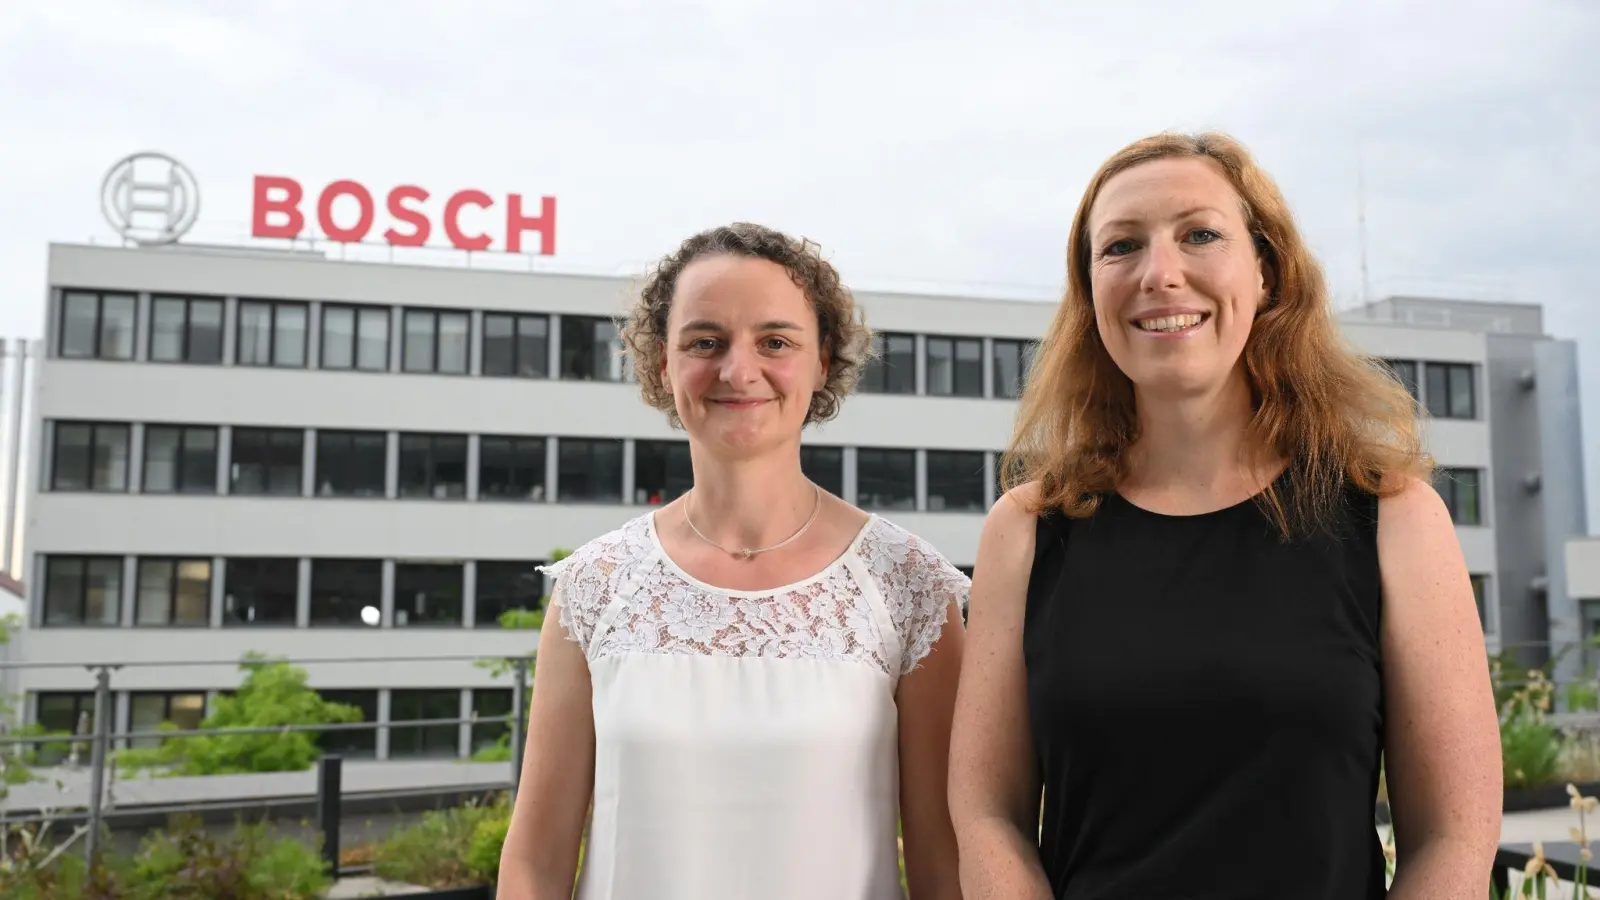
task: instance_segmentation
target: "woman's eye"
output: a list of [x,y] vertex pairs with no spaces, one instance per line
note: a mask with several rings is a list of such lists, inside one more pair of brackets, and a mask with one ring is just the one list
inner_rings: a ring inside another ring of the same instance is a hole
[[710,338],[702,338],[692,343],[691,348],[697,350],[707,352],[715,349],[716,341]]
[[1192,241],[1198,243],[1207,243],[1216,240],[1220,238],[1220,234],[1210,229],[1199,228],[1190,232],[1189,236]]
[[1125,239],[1121,239],[1108,244],[1102,251],[1103,255],[1110,256],[1119,256],[1131,252],[1134,248],[1134,244],[1131,240]]
[[781,338],[768,338],[765,343],[768,349],[775,351],[783,349],[787,342]]

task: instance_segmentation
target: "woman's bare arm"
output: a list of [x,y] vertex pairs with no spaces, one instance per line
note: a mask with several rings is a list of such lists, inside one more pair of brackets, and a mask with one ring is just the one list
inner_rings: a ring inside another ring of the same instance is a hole
[[964,651],[964,631],[959,603],[949,602],[944,627],[927,658],[901,680],[895,696],[899,710],[900,802],[909,900],[942,900],[961,897],[956,841],[946,792],[947,788],[951,719]]
[[1003,496],[989,512],[980,540],[969,607],[967,650],[961,673],[953,724],[949,795],[959,849],[962,889],[968,899],[1049,900],[1052,894],[1037,853],[1040,789],[1031,743],[1022,641],[1026,593],[1033,557],[1036,518],[1012,494],[1031,491],[1030,485]]
[[559,622],[559,582],[540,635],[533,682],[525,753],[517,796],[502,853],[498,886],[500,896],[528,900],[571,900],[577,870],[579,853],[593,789],[594,735],[589,674],[585,654]]

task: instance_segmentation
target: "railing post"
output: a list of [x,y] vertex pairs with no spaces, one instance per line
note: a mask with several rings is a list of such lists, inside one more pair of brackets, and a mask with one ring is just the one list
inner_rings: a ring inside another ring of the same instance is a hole
[[105,775],[112,713],[113,709],[110,696],[110,668],[101,665],[96,672],[93,731],[91,750],[91,781],[89,803],[88,830],[86,837],[86,860],[92,868],[96,860],[99,845],[103,813],[103,797],[105,790]]
[[510,741],[512,756],[512,770],[510,774],[510,798],[514,806],[519,787],[525,749],[526,715],[530,659],[523,657],[514,660],[513,708],[512,713]]
[[337,879],[340,865],[340,836],[342,788],[342,757],[338,755],[323,755],[319,761],[317,795],[317,815],[322,837],[322,855],[330,877]]

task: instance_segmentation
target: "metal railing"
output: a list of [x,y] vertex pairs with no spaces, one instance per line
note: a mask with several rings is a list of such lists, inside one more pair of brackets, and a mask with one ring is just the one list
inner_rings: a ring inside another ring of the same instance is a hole
[[[93,860],[98,852],[106,817],[107,773],[114,743],[142,740],[178,740],[197,737],[398,730],[417,728],[508,723],[510,759],[509,790],[514,802],[520,779],[524,753],[529,682],[534,656],[476,655],[330,657],[264,657],[236,660],[206,660],[91,662],[0,661],[0,671],[30,669],[83,669],[94,673],[93,710],[89,733],[26,735],[0,733],[0,752],[15,755],[32,745],[90,745],[89,786],[86,810],[80,813],[54,812],[48,815],[12,816],[0,809],[0,826],[45,820],[84,821],[85,858]],[[512,683],[511,713],[501,716],[462,716],[446,718],[327,723],[286,723],[279,725],[249,727],[142,730],[113,730],[112,673],[120,669],[230,666],[245,669],[252,665],[361,665],[455,661],[509,665]],[[337,764],[331,779],[325,768],[319,768],[318,809],[339,808],[339,799],[324,796],[328,790],[342,787],[341,770]],[[180,804],[162,811],[184,811],[195,804]],[[337,828],[330,834],[337,855]],[[325,754],[324,758],[343,759]]]

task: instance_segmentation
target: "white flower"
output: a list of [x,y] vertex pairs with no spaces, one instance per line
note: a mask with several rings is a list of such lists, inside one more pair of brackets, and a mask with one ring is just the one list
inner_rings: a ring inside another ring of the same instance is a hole
[[662,621],[666,623],[668,634],[674,637],[703,644],[710,644],[717,632],[731,624],[734,616],[734,608],[725,599],[707,595],[688,588],[676,588],[662,602]]

